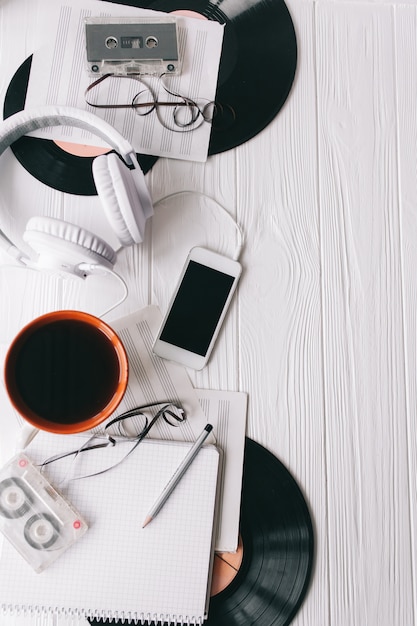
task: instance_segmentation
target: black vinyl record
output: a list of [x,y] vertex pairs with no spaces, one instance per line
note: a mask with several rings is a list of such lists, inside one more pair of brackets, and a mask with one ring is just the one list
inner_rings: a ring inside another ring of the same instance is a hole
[[[218,21],[225,26],[216,97],[217,106],[211,132],[208,154],[212,155],[234,148],[253,137],[267,126],[281,109],[289,94],[295,77],[297,58],[297,47],[295,31],[291,17],[284,0],[218,0],[214,2],[207,0],[118,0],[120,4],[166,12],[181,11],[191,11],[207,19]],[[92,158],[75,156],[64,151],[52,141],[30,137],[22,137],[12,145],[12,149],[16,157],[26,170],[42,182],[58,190],[79,195],[95,195],[96,191],[91,170]],[[6,118],[24,108],[32,58],[30,56],[19,68],[10,83],[4,102],[3,117]],[[145,173],[151,169],[158,157],[138,154],[139,163]]]
[[[253,137],[267,126],[281,109],[289,94],[294,80],[297,62],[297,43],[293,22],[284,0],[138,0],[134,5],[164,12],[191,11],[225,25],[216,96],[217,112],[213,122],[209,147],[209,155],[220,153],[236,147]],[[120,4],[131,5],[131,1],[119,0]]]
[[[12,144],[11,148],[18,161],[33,176],[45,184],[60,191],[77,195],[93,196],[97,194],[92,172],[92,165],[93,157],[80,157],[69,153],[61,149],[54,141],[33,137],[23,136]],[[11,80],[5,96],[3,111],[3,118],[5,119],[24,109],[32,61],[32,55],[22,63]],[[138,161],[144,173],[148,172],[156,161],[157,157],[137,154]]]
[[[237,575],[225,589],[210,599],[208,620],[203,623],[208,626],[288,626],[303,602],[311,577],[314,555],[314,539],[312,523],[308,508],[300,488],[290,473],[280,461],[263,447],[247,437],[245,445],[243,483],[242,488],[240,529],[243,546],[243,559]],[[100,626],[106,623],[101,620],[89,620],[92,626]],[[156,626],[154,621],[148,626]]]
[[307,505],[299,486],[284,465],[273,455],[251,439],[246,437],[241,508],[241,534],[243,546],[243,560],[237,575],[226,589],[211,599],[207,626],[287,626],[293,619],[305,596],[311,576],[314,553],[314,540],[312,523]]

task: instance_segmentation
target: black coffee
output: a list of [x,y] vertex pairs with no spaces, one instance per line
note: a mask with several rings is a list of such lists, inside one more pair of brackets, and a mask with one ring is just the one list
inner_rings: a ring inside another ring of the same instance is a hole
[[17,355],[15,370],[17,389],[27,406],[42,418],[52,422],[70,424],[86,420],[92,417],[105,407],[115,393],[119,378],[119,363],[117,355],[109,339],[97,328],[78,320],[57,320],[35,330],[27,339]]

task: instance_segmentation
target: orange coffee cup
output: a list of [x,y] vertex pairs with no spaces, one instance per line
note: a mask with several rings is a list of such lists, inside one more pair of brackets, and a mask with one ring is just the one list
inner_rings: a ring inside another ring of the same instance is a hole
[[114,330],[100,319],[87,313],[71,310],[63,310],[43,315],[33,320],[22,329],[12,342],[6,355],[4,372],[5,384],[11,403],[27,422],[38,429],[61,434],[77,433],[96,427],[113,413],[122,399],[128,383],[128,360],[123,344]]

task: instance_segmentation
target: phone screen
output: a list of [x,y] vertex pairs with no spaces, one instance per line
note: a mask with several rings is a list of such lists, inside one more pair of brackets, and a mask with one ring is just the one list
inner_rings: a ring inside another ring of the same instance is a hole
[[190,260],[184,275],[170,312],[160,336],[161,340],[199,355],[205,356],[236,277]]

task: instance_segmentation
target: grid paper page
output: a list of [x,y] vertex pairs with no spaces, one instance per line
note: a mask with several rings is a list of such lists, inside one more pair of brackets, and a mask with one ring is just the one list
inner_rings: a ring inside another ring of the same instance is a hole
[[[91,478],[61,483],[74,469],[70,461],[50,464],[47,475],[86,519],[90,527],[84,537],[41,574],[36,574],[6,541],[0,564],[0,606],[44,607],[78,615],[144,619],[172,616],[179,621],[200,622],[206,611],[212,552],[213,519],[216,494],[218,450],[212,445],[203,447],[159,514],[147,527],[141,528],[147,513],[192,444],[181,442],[149,441],[142,443],[122,464],[106,473]],[[80,445],[80,437],[52,435],[40,432],[25,452],[37,464],[54,454],[75,449]],[[75,465],[75,474],[82,475],[102,469],[106,464],[110,465],[125,455],[126,449],[116,447],[80,454]]]

